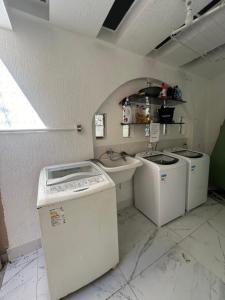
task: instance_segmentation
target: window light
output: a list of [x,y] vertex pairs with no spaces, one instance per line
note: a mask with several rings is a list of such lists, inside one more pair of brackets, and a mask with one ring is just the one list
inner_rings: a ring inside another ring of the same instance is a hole
[[45,129],[46,127],[36,112],[31,105],[27,98],[22,91],[0,58],[0,130],[18,130],[41,129]]

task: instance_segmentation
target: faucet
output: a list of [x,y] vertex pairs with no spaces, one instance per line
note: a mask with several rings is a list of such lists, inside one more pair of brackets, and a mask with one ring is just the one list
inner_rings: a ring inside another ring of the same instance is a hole
[[127,161],[126,156],[128,156],[128,155],[125,151],[121,151],[123,152],[120,152],[121,158],[125,161]]
[[111,161],[115,161],[121,159],[123,159],[124,161],[128,160],[126,158],[127,155],[128,157],[128,155],[125,151],[119,152],[112,151],[114,150],[111,148],[109,149],[105,152],[100,155],[98,159],[100,160],[102,156],[106,154]]
[[106,153],[109,157],[111,161],[112,160],[113,154],[117,152],[114,152],[112,148],[110,148],[110,149],[106,151]]

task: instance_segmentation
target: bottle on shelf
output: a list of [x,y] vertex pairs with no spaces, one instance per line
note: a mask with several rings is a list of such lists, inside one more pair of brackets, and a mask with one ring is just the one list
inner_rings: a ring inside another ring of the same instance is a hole
[[145,107],[145,123],[150,123],[150,118],[151,120],[150,115],[150,108],[149,97],[146,97],[145,100],[146,100]]
[[136,119],[136,105],[131,105],[132,115],[132,123],[136,123],[137,122]]
[[145,110],[145,106],[143,105],[137,105],[136,110],[136,123],[145,124],[146,115]]
[[160,95],[160,99],[163,100],[164,104],[163,102],[163,105],[166,106],[167,90],[167,86],[166,83],[163,82],[161,85],[162,91],[161,89]]
[[179,88],[177,84],[175,87],[174,85],[174,99],[178,100],[182,98],[182,92],[180,88]]
[[136,105],[135,118],[135,122],[138,123],[142,123],[143,121],[143,113],[142,111],[143,109],[141,105]]

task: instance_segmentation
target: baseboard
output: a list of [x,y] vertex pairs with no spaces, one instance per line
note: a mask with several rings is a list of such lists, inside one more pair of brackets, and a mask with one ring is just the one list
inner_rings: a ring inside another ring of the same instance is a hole
[[42,240],[38,239],[14,248],[9,248],[7,251],[8,257],[9,262],[17,257],[25,255],[40,248],[41,248],[41,241]]
[[6,251],[5,253],[4,253],[0,255],[0,259],[2,263],[3,264],[7,263],[9,259],[8,260],[8,255]]

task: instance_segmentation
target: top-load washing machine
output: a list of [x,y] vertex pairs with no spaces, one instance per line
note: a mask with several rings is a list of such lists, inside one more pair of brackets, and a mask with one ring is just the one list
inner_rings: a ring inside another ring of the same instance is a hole
[[209,168],[210,160],[207,154],[194,151],[182,148],[178,147],[180,148],[176,148],[165,150],[164,152],[177,158],[182,158],[186,161],[187,167],[187,181],[186,202],[186,210],[188,211],[198,206],[207,201],[208,185]]
[[136,155],[143,163],[142,167],[138,168],[135,174],[134,179],[135,206],[139,210],[156,224],[156,225],[161,226],[180,216],[182,216],[185,212],[186,171],[186,164],[184,160],[180,158],[175,158],[162,152],[154,151],[149,153],[143,152]]
[[68,294],[73,292],[99,277],[112,268],[116,266],[119,260],[117,221],[116,192],[115,185],[111,178],[99,167],[89,161],[47,167],[42,170],[40,174],[37,207],[39,213],[42,237],[41,236],[45,258],[50,296],[51,300],[60,299]]

